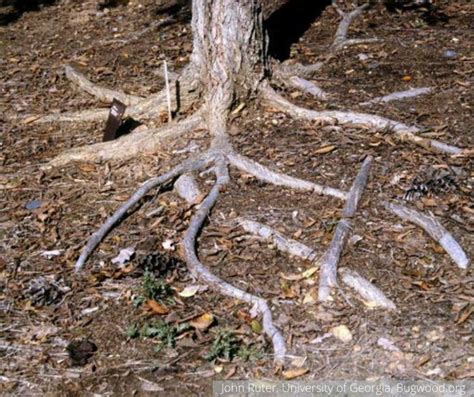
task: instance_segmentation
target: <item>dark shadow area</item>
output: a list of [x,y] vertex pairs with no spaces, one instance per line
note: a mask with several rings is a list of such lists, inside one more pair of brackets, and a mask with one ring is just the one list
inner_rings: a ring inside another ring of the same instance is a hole
[[35,11],[39,10],[43,6],[54,4],[57,0],[0,0],[0,25],[5,25],[18,19],[24,12]]
[[269,35],[269,52],[271,56],[281,61],[283,61],[289,58],[291,45],[297,42],[303,35],[317,17],[319,17],[324,9],[331,4],[330,0],[290,0],[269,16],[264,22],[264,26]]
[[141,125],[141,123],[131,118],[126,118],[124,121],[117,130],[116,134],[116,138],[118,138],[124,135],[126,135],[133,131],[136,128]]
[[423,21],[430,25],[435,25],[440,23],[444,23],[448,22],[449,18],[446,14],[442,12],[436,4],[431,2],[428,0],[415,0],[411,1],[391,0],[386,0],[385,4],[389,12],[397,13],[408,12],[416,12]]

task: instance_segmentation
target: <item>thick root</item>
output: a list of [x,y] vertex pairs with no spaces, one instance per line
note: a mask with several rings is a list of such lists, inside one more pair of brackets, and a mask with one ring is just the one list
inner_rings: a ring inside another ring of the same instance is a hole
[[197,113],[182,121],[176,123],[172,123],[160,129],[150,129],[140,132],[131,133],[113,141],[97,143],[95,144],[72,149],[61,154],[46,164],[43,168],[59,167],[75,161],[91,162],[130,158],[153,153],[168,139],[178,137],[194,129],[198,128],[202,120],[199,111]]
[[459,268],[466,269],[468,266],[470,261],[463,249],[450,233],[446,230],[436,218],[424,214],[416,210],[401,205],[385,202],[385,208],[402,219],[415,224],[420,227],[434,240],[442,246]]

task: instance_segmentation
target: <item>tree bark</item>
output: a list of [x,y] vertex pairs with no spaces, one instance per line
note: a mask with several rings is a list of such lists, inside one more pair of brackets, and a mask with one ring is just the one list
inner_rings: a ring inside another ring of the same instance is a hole
[[258,3],[254,0],[194,0],[192,7],[193,50],[191,56],[191,63],[198,79],[204,88],[204,98],[210,112],[226,119],[232,104],[239,100],[243,100],[256,91],[260,82],[263,78],[269,74],[266,39],[263,28],[262,12]]

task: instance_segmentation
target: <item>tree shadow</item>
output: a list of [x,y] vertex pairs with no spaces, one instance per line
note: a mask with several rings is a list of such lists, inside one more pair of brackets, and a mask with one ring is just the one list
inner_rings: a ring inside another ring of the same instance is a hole
[[38,11],[42,6],[55,4],[56,0],[0,0],[0,25],[5,25],[18,19],[23,13],[31,11]]
[[283,61],[289,58],[291,45],[297,42],[303,35],[310,26],[322,13],[325,8],[331,4],[331,0],[288,0],[285,4],[270,15],[264,22],[264,26],[269,35],[269,52],[271,56],[281,61]]

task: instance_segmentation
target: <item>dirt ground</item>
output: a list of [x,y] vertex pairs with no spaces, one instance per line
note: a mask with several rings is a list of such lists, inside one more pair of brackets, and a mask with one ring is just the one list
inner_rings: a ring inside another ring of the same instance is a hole
[[[194,282],[179,258],[178,242],[193,211],[171,190],[150,194],[142,205],[115,228],[90,258],[82,275],[73,275],[72,267],[88,237],[144,180],[169,169],[192,152],[210,144],[204,130],[166,143],[158,154],[137,159],[93,164],[72,164],[64,168],[42,171],[42,164],[69,148],[101,141],[104,123],[34,124],[30,116],[102,107],[94,98],[73,88],[64,75],[64,65],[74,64],[95,82],[143,96],[158,91],[164,84],[157,74],[165,58],[175,71],[187,63],[191,48],[190,11],[185,5],[172,24],[156,30],[152,28],[137,40],[125,41],[165,15],[158,14],[159,2],[131,0],[128,5],[98,10],[96,2],[70,0],[27,12],[0,29],[1,100],[0,173],[0,273],[1,277],[0,382],[3,395],[125,395],[210,396],[211,380],[260,378],[279,379],[272,365],[271,346],[249,318],[250,307],[205,289],[188,298],[177,295]],[[248,103],[233,121],[243,133],[232,136],[234,147],[244,154],[281,171],[333,187],[348,190],[365,155],[375,156],[370,179],[355,220],[354,235],[339,265],[356,270],[386,293],[398,306],[395,312],[370,309],[347,289],[325,305],[315,303],[318,273],[309,278],[295,277],[313,264],[277,252],[274,247],[228,225],[232,218],[243,216],[262,221],[324,253],[342,209],[341,201],[261,184],[247,175],[232,170],[233,181],[216,206],[199,242],[200,258],[219,276],[270,301],[277,325],[283,330],[291,357],[289,368],[303,368],[301,379],[465,379],[474,378],[474,278],[472,267],[461,271],[422,230],[391,215],[380,205],[383,200],[401,199],[414,180],[426,180],[432,172],[455,172],[454,185],[414,199],[406,205],[435,214],[473,258],[474,254],[473,158],[442,155],[398,140],[384,133],[354,127],[300,122],[258,104]],[[435,12],[412,9],[391,12],[379,3],[352,26],[351,37],[378,37],[381,42],[348,48],[327,63],[315,81],[333,96],[326,104],[295,91],[283,92],[286,97],[308,108],[365,111],[425,127],[423,134],[463,148],[473,147],[473,36],[474,5],[468,1],[435,1]],[[158,342],[152,338],[129,338],[125,332],[134,324],[149,321],[152,315],[132,303],[144,277],[139,265],[153,254],[175,258],[175,267],[160,274],[174,291],[165,318],[168,324],[178,324],[208,312],[216,319],[208,329],[187,331],[177,337],[175,346],[154,351]],[[324,58],[337,25],[338,14],[329,7],[314,15],[303,36],[291,45],[290,58],[308,64]],[[220,329],[232,330],[243,347],[262,353],[211,362],[204,359]],[[412,99],[364,107],[359,103],[384,94],[424,86],[433,87],[433,93]],[[66,347],[74,340],[91,340],[98,350],[80,365],[69,358]],[[125,247],[135,247],[136,255],[123,270],[110,262]],[[353,339],[345,343],[327,334],[334,326],[346,325]],[[393,342],[396,352],[379,345],[380,337]],[[200,176],[202,189],[209,189],[209,176]],[[41,253],[60,249],[59,255],[48,258]],[[176,250],[167,252],[162,243],[170,243]]]

